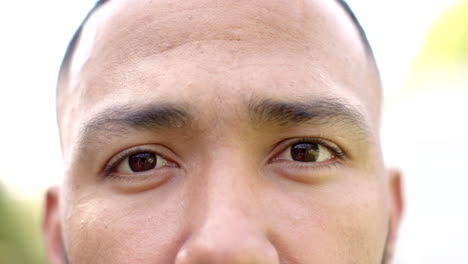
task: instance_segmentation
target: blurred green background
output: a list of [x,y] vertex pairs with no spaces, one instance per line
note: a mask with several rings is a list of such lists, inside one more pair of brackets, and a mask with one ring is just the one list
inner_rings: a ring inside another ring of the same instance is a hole
[[40,231],[42,210],[42,203],[39,201],[15,200],[15,196],[8,192],[4,186],[0,186],[0,263],[5,264],[46,264],[44,252],[42,236]]

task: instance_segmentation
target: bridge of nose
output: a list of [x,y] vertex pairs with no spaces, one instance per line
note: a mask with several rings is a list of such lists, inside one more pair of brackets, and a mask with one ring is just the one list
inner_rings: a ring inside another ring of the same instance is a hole
[[228,161],[217,163],[225,166],[214,165],[205,169],[204,174],[199,176],[204,178],[204,186],[199,186],[198,190],[193,192],[192,207],[189,223],[190,228],[187,239],[180,249],[176,257],[176,264],[207,263],[245,264],[243,263],[278,264],[278,255],[274,246],[269,239],[267,218],[262,214],[262,203],[259,199],[258,188],[262,188],[261,180],[257,179],[261,175],[253,175],[255,170],[248,170],[241,160],[233,158],[227,165]]

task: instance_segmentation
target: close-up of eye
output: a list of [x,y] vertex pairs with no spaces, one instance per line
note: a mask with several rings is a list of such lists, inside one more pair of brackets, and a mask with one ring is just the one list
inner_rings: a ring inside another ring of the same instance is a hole
[[110,166],[109,173],[111,175],[130,175],[134,174],[147,172],[149,171],[166,167],[172,167],[176,164],[170,161],[169,161],[160,155],[154,152],[150,151],[141,151],[135,152],[129,154],[125,153],[119,154],[116,159],[117,161]]
[[287,160],[308,163],[314,163],[325,162],[330,161],[342,155],[342,152],[336,147],[329,147],[322,143],[314,142],[308,142],[304,141],[302,142],[294,143],[285,149],[275,160]]

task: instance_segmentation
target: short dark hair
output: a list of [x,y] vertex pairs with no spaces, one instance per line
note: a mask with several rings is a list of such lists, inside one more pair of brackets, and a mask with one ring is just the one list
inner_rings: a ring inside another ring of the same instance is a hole
[[[95,4],[90,10],[74,34],[67,48],[60,67],[60,74],[64,69],[68,68],[70,62],[77,45],[79,39],[84,26],[91,16],[98,8],[110,0],[98,0]],[[364,44],[370,57],[374,60],[374,56],[372,48],[369,42],[365,32],[362,26],[358,20],[356,16],[346,1],[347,0],[336,0],[342,6],[345,11],[349,16],[357,28],[359,32],[360,37]]]

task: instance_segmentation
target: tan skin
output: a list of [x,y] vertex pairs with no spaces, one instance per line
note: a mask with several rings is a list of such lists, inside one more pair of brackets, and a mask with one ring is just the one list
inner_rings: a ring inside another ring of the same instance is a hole
[[69,69],[60,75],[58,100],[58,117],[66,175],[62,184],[48,191],[44,226],[50,263],[213,263],[238,264],[385,263],[392,254],[402,208],[399,173],[386,169],[383,163],[379,135],[380,86],[377,73],[354,26],[341,8],[334,1],[246,1],[181,0],[177,1],[113,0],[101,7],[87,23]]

